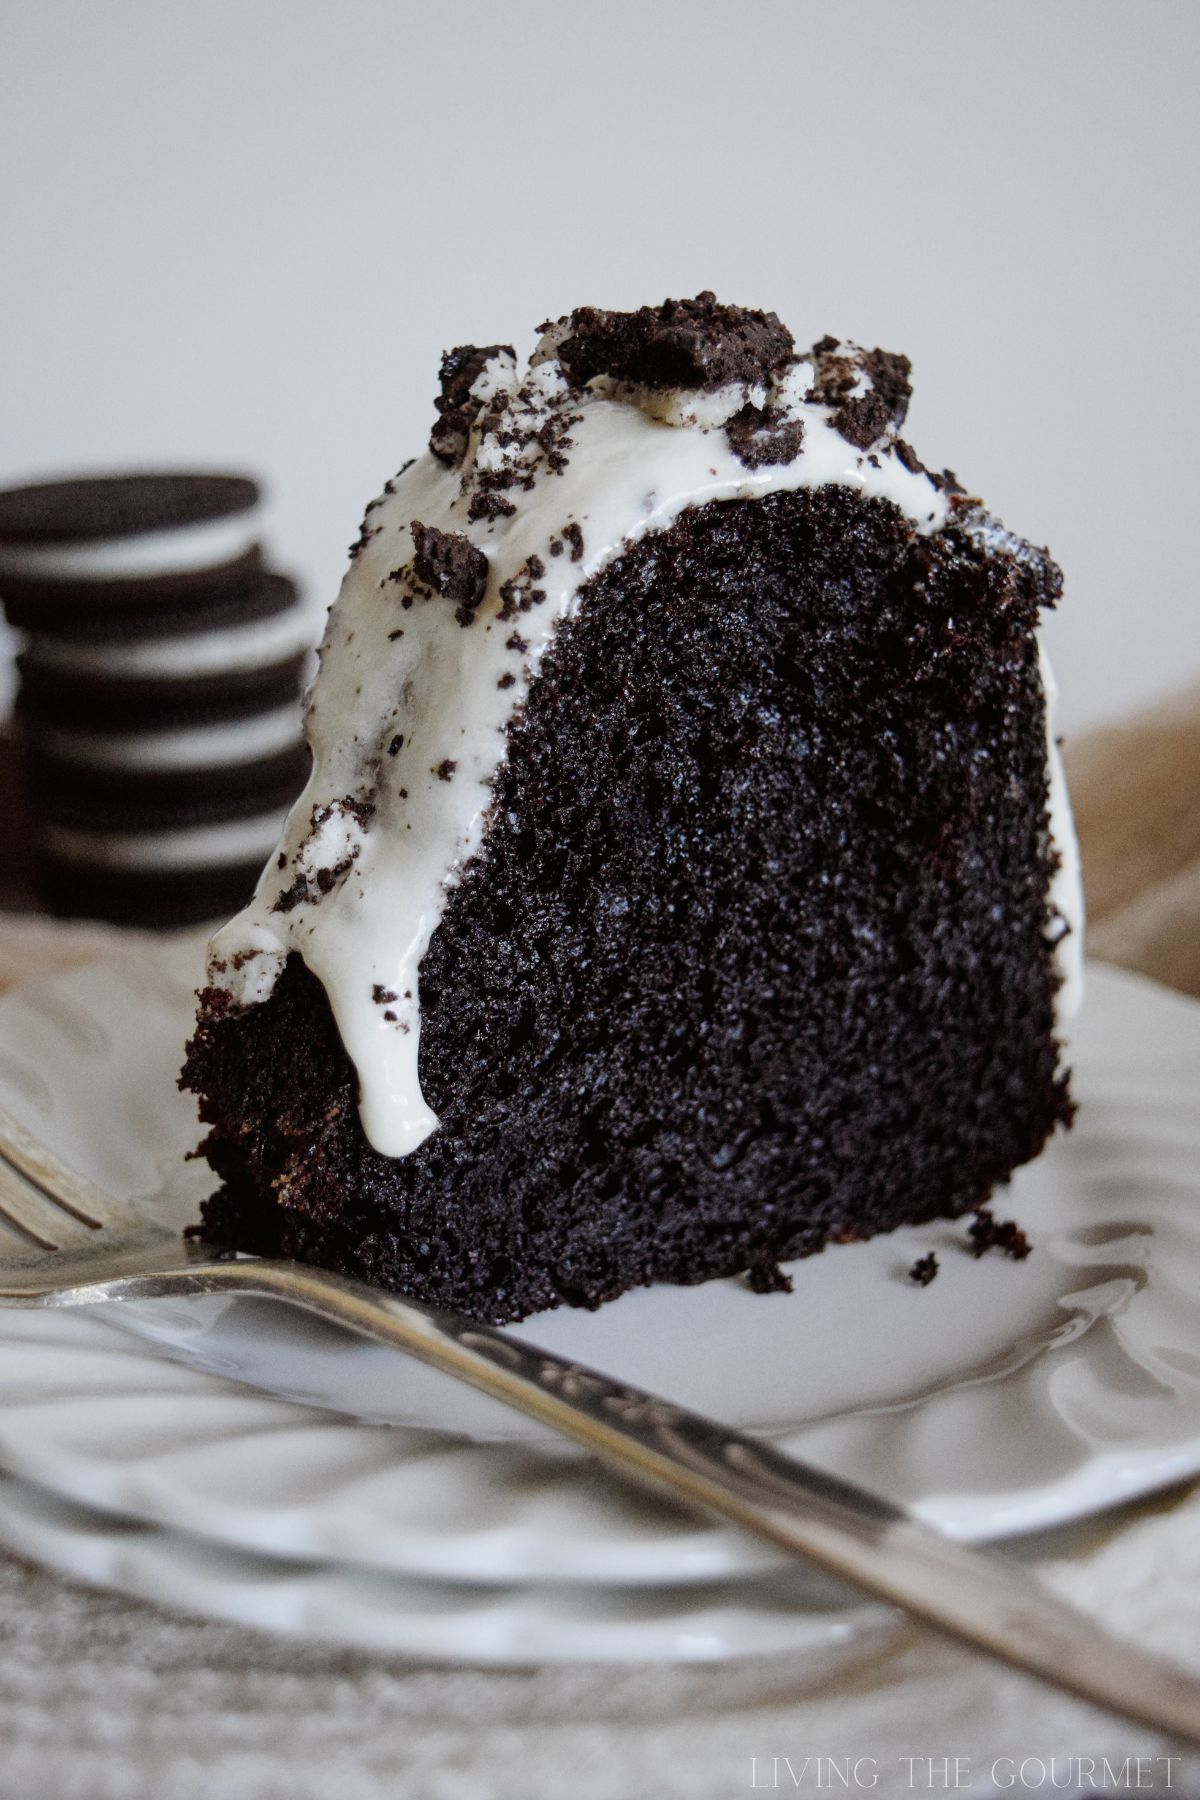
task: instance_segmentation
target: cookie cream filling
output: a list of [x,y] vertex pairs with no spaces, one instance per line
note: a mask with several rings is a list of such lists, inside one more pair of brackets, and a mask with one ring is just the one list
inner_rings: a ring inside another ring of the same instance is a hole
[[[715,391],[647,392],[600,376],[581,386],[568,378],[551,332],[523,375],[506,351],[484,360],[469,391],[476,413],[442,422],[463,435],[462,460],[428,452],[403,470],[371,506],[326,631],[306,722],[314,769],[248,906],[211,941],[210,981],[242,1006],[266,999],[292,951],[298,953],[326,990],[345,1047],[358,1072],[363,1130],[376,1151],[399,1158],[414,1151],[438,1125],[419,1083],[419,967],[459,873],[481,844],[494,779],[505,755],[507,732],[560,622],[572,615],[584,585],[643,536],[669,527],[687,508],[833,484],[895,504],[922,535],[947,522],[947,496],[896,441],[893,426],[860,449],[835,426],[836,407],[819,401],[814,361],[799,358],[759,384],[731,383]],[[866,381],[850,397],[870,396]]]
[[284,819],[279,809],[269,813],[215,823],[144,832],[119,832],[47,825],[38,833],[39,848],[57,860],[85,867],[135,871],[182,871],[256,864],[277,840]]
[[257,546],[261,530],[257,508],[234,516],[109,539],[57,543],[0,545],[0,580],[6,575],[31,580],[71,583],[140,579],[219,568],[240,559]]
[[248,717],[158,731],[106,733],[75,728],[39,727],[38,748],[58,761],[78,766],[145,773],[232,768],[282,753],[300,743],[299,709],[295,703]]
[[294,602],[283,611],[247,621],[187,634],[129,639],[102,643],[32,634],[24,658],[30,664],[70,674],[152,678],[226,674],[265,668],[310,649],[316,629],[307,608]]

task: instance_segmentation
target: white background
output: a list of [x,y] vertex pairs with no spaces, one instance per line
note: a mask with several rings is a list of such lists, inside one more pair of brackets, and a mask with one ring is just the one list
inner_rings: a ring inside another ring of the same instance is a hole
[[269,480],[275,551],[323,604],[332,597],[365,500],[426,437],[439,351],[459,341],[532,343],[537,322],[582,302],[627,306],[712,287],[724,298],[777,309],[805,344],[826,330],[911,354],[918,390],[908,433],[927,462],[949,464],[1017,530],[1051,546],[1068,571],[1068,601],[1051,628],[1069,728],[1103,718],[1180,684],[1200,668],[1194,500],[1200,388],[1196,174],[1200,7],[1187,0],[696,0],[411,4],[363,0],[0,0],[0,481],[130,462],[247,466]]

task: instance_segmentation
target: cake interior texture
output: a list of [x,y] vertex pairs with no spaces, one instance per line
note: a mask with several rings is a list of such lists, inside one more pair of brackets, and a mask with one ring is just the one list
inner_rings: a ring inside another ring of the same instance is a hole
[[359,1082],[322,983],[293,949],[267,997],[243,1007],[216,983],[206,991],[183,1077],[210,1129],[202,1150],[222,1183],[204,1208],[203,1235],[240,1251],[300,1258],[497,1323],[564,1303],[595,1306],[639,1284],[739,1275],[765,1290],[782,1282],[779,1264],[840,1242],[975,1208],[1072,1113],[1055,1021],[1057,920],[1049,899],[1058,853],[1049,831],[1045,701],[1034,629],[1061,586],[1054,564],[1019,541],[972,527],[972,509],[925,536],[889,501],[829,485],[698,505],[626,549],[584,585],[512,719],[478,847],[459,872],[420,965],[420,1084],[441,1123],[407,1156],[381,1155],[359,1121]]

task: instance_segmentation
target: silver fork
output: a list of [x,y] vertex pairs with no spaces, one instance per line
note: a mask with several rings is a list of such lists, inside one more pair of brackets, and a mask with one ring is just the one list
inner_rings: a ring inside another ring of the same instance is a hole
[[949,1635],[1108,1710],[1192,1743],[1200,1743],[1200,1679],[1123,1641],[1001,1559],[959,1546],[884,1501],[735,1431],[491,1327],[304,1265],[267,1259],[226,1259],[179,1238],[175,1229],[118,1200],[67,1166],[10,1116],[0,1110],[0,1305],[66,1307],[163,1296],[236,1293],[273,1297],[406,1352],[573,1439],[623,1474],[742,1527],[802,1560],[811,1560]]

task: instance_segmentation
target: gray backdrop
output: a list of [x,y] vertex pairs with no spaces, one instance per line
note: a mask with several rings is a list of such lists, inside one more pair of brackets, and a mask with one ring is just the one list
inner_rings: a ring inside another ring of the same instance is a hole
[[390,3],[366,0],[1,0],[0,18],[0,481],[77,465],[188,461],[249,465],[270,477],[274,546],[324,603],[332,596],[365,499],[424,440],[439,350],[460,340],[532,342],[537,322],[583,301],[627,305],[713,286],[721,296],[777,309],[805,341],[828,330],[910,353],[918,386],[910,434],[926,461],[950,464],[1018,530],[1050,545],[1068,570],[1068,604],[1051,629],[1069,726],[1101,718],[1180,683],[1200,668],[1193,520],[1200,357],[1195,348],[1197,75],[1200,9],[1189,0],[814,0]]

